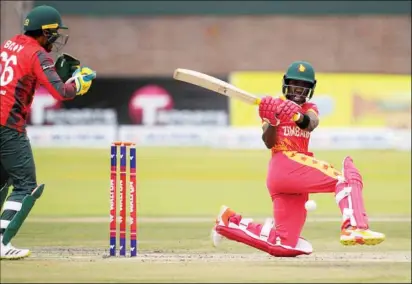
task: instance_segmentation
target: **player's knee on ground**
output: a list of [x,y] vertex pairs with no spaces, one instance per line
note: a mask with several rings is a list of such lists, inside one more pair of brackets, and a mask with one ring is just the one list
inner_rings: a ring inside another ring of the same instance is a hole
[[305,203],[308,199],[308,193],[296,194],[281,193],[277,193],[272,195],[273,209],[273,214],[275,219],[276,227],[276,232],[283,238],[281,242],[294,248],[297,244],[306,220],[307,212],[305,208]]

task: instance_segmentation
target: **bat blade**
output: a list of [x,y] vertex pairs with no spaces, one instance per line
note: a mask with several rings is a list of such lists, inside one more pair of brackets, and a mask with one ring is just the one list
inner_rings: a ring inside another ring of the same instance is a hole
[[256,97],[256,96],[238,88],[233,85],[226,82],[217,78],[211,76],[197,71],[187,69],[179,68],[174,71],[173,78],[177,80],[199,86],[204,88],[232,98],[237,99],[246,103],[253,105],[258,105],[260,102],[260,98]]

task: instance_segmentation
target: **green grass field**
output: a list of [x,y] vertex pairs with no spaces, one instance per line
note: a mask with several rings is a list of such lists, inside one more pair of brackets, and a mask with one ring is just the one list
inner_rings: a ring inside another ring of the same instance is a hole
[[332,194],[311,196],[318,204],[318,210],[310,213],[303,235],[312,242],[315,251],[312,255],[293,259],[271,258],[263,253],[237,243],[226,242],[216,249],[211,246],[209,235],[216,214],[223,203],[247,216],[254,217],[259,220],[271,216],[272,208],[265,184],[266,168],[269,158],[268,151],[236,151],[209,149],[189,149],[185,148],[163,149],[143,148],[137,150],[138,179],[139,255],[136,259],[126,258],[102,258],[108,247],[109,182],[109,150],[73,149],[35,149],[38,181],[46,184],[46,189],[20,233],[13,241],[14,245],[31,248],[34,254],[28,259],[13,262],[1,261],[1,282],[221,282],[411,282],[411,261],[411,213],[410,152],[380,151],[346,151],[318,152],[316,157],[332,162],[338,169],[345,155],[350,154],[364,176],[364,194],[373,229],[386,233],[388,239],[377,247],[343,247],[338,243],[340,214]]

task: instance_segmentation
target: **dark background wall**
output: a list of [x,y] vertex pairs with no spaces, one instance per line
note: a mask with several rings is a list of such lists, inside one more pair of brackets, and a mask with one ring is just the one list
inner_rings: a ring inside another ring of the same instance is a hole
[[[327,1],[279,1],[273,2],[253,1],[218,1],[225,3],[189,1],[129,1],[96,2],[86,1],[79,2],[65,1],[34,1],[35,4],[50,3],[61,10],[65,22],[70,28],[70,40],[65,50],[81,58],[84,63],[98,70],[100,76],[123,75],[131,76],[154,75],[170,75],[176,67],[190,68],[213,74],[224,74],[237,70],[284,70],[291,61],[301,59],[311,61],[319,72],[352,72],[411,73],[411,22],[409,1],[345,1],[341,2]],[[8,21],[16,23],[16,16]],[[252,9],[253,15],[244,14]],[[3,7],[2,9],[2,34],[3,32]]]
[[410,73],[411,51],[411,35],[410,17],[377,16],[359,17],[298,17],[280,16],[198,17],[194,16],[176,17],[136,18],[132,17],[116,18],[87,18],[75,16],[69,16],[64,19],[70,28],[70,40],[66,50],[85,60],[104,74],[135,75],[170,74],[176,67],[184,67],[214,73],[227,73],[234,70],[283,70],[292,60],[303,59],[313,62],[319,71],[354,72]]
[[252,14],[257,15],[287,15],[300,14],[309,15],[339,15],[350,14],[354,15],[365,14],[395,14],[406,15],[410,13],[411,5],[410,1],[304,1],[157,1],[154,0],[150,1],[81,1],[82,5],[74,5],[72,1],[34,1],[35,5],[42,4],[52,5],[67,15],[94,15],[98,16],[141,15],[151,16],[168,15],[248,15]]

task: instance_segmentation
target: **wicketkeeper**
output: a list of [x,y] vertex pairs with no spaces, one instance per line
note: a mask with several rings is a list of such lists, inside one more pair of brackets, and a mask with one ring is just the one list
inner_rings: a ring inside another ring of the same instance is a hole
[[[66,43],[69,37],[59,32],[68,28],[63,25],[61,17],[57,10],[49,6],[37,6],[29,13],[24,21],[24,34],[17,35],[3,43],[1,47],[0,58],[1,66],[0,71],[1,75],[0,80],[1,85],[0,96],[0,210],[3,210],[0,219],[0,259],[15,259],[27,257],[31,252],[27,249],[18,249],[12,246],[10,241],[16,234],[33,207],[36,201],[42,195],[45,185],[37,183],[34,159],[29,139],[26,133],[26,121],[36,88],[43,85],[56,100],[70,100],[87,93],[97,73],[86,67],[81,67],[79,61],[67,54],[61,54],[55,64],[49,54],[52,50],[58,52]],[[9,185],[14,186],[12,191],[8,197]]]
[[277,257],[293,257],[303,254],[311,254],[313,250],[311,244],[301,236],[307,213],[304,206],[310,193],[333,193],[343,216],[341,227],[340,242],[344,245],[375,245],[384,241],[386,235],[370,230],[362,194],[363,186],[362,177],[351,158],[347,157],[343,160],[342,171],[338,171],[330,164],[324,161],[317,160],[308,148],[311,132],[319,125],[318,108],[314,103],[309,102],[314,93],[316,82],[314,69],[308,62],[298,61],[291,64],[283,78],[282,91],[285,98],[264,97],[259,106],[259,114],[263,122],[263,133],[262,138],[266,146],[272,153],[267,176],[267,185],[273,204],[273,219],[269,219],[263,224],[259,224],[248,218],[244,218],[239,214],[224,205],[217,218],[212,234],[214,245],[217,246],[223,237],[254,247]]

